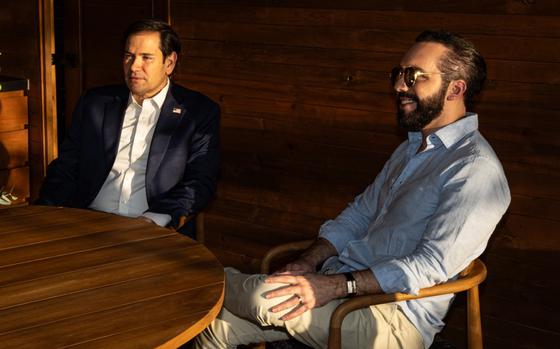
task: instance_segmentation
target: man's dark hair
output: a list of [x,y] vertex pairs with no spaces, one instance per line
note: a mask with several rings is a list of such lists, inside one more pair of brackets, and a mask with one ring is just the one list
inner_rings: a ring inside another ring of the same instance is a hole
[[467,84],[467,88],[464,99],[466,107],[468,108],[472,107],[473,97],[477,95],[483,88],[486,78],[486,64],[483,57],[471,42],[456,34],[444,31],[424,31],[414,40],[418,43],[423,42],[433,42],[442,44],[449,49],[448,53],[442,58],[438,64],[440,71],[446,74],[444,78],[448,82],[452,80],[461,79],[465,80]]
[[123,35],[123,47],[125,46],[127,41],[130,36],[143,32],[156,32],[160,33],[160,50],[162,51],[164,59],[170,55],[173,51],[180,55],[181,49],[181,42],[176,32],[172,29],[170,25],[164,22],[152,19],[143,19],[134,22],[126,29]]

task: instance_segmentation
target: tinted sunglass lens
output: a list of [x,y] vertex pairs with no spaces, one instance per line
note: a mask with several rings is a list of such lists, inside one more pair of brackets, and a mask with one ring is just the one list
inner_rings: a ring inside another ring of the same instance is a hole
[[415,84],[416,76],[416,69],[412,67],[408,67],[404,69],[404,74],[403,72],[404,77],[404,81],[407,87],[410,88]]
[[413,67],[408,67],[404,68],[396,67],[391,70],[390,75],[390,80],[393,86],[397,83],[398,80],[402,75],[404,82],[409,89],[415,84],[417,72],[417,69]]
[[395,67],[391,70],[390,75],[390,80],[393,86],[394,86],[398,79],[402,71],[400,67]]

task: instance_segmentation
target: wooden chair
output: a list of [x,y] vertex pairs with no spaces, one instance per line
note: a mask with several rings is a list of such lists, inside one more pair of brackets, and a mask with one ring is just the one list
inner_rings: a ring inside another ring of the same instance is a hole
[[[417,296],[401,293],[383,294],[363,295],[348,299],[337,307],[331,317],[328,344],[329,349],[341,349],[341,328],[344,317],[353,310],[378,304],[415,299],[467,291],[468,349],[482,349],[483,345],[482,336],[478,285],[485,280],[488,271],[482,261],[476,259],[466,268],[460,274],[458,279],[420,290]],[[261,272],[268,274],[272,263],[278,258],[307,248],[313,243],[312,239],[300,242],[284,244],[273,248],[266,253],[261,264]]]
[[183,216],[180,217],[178,227],[175,229],[178,230],[182,227],[188,222],[193,219],[195,219],[196,235],[196,240],[203,244],[204,244],[205,237],[204,216],[204,212],[199,212],[197,215]]

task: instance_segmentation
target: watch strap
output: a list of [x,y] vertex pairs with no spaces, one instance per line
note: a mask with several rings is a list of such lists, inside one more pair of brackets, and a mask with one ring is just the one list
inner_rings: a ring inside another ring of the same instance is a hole
[[357,287],[355,279],[350,271],[342,274],[346,277],[347,293],[347,295],[350,297],[357,295]]

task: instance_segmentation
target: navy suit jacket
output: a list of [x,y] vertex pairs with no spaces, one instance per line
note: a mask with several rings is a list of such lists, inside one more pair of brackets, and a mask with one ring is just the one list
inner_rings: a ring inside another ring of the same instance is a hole
[[[149,211],[168,214],[172,217],[171,225],[176,227],[180,217],[195,214],[207,205],[215,194],[217,177],[219,170],[219,123],[220,113],[219,106],[204,95],[177,85],[171,82],[156,125],[148,156],[145,182]],[[129,97],[129,90],[125,84],[92,89],[82,95],[73,114],[72,125],[63,144],[60,149],[58,158],[51,162],[47,170],[47,174],[40,191],[40,196],[36,203],[41,204],[87,208],[95,198],[112,168],[118,149],[121,128]]]

